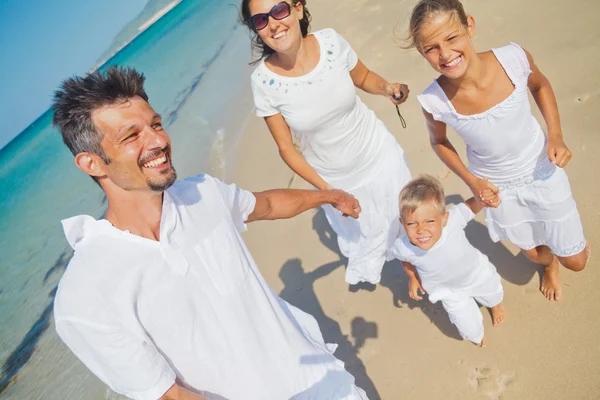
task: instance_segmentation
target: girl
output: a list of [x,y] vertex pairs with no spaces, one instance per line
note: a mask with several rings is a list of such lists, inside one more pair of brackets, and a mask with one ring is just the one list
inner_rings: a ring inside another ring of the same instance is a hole
[[[381,121],[362,102],[356,94],[355,86],[369,93],[386,96],[396,105],[406,101],[409,91],[406,85],[388,82],[365,67],[348,43],[331,28],[308,35],[310,17],[305,0],[243,0],[241,6],[242,20],[254,34],[253,46],[262,53],[251,79],[257,115],[265,118],[266,123],[279,148],[282,159],[297,174],[318,189],[339,188],[353,194],[360,202],[362,211],[358,220],[347,218],[331,207],[325,207],[326,216],[333,229],[337,233],[340,250],[349,260],[346,272],[346,281],[352,285],[364,281],[374,284],[379,282],[383,265],[388,257],[388,250],[393,244],[399,229],[397,200],[401,187],[411,179],[403,151]],[[299,140],[300,152],[294,147],[291,131]]]
[[[563,140],[556,100],[548,79],[539,70],[530,54],[515,43],[478,54],[473,47],[471,40],[475,33],[475,22],[472,16],[467,16],[459,0],[421,0],[413,10],[409,30],[410,47],[415,47],[440,75],[418,98],[426,118],[432,146],[442,161],[468,185],[477,199],[487,206],[485,212],[489,233],[493,241],[507,240],[517,245],[530,260],[545,266],[541,289],[544,295],[551,301],[562,299],[558,275],[559,262],[568,269],[579,271],[585,267],[589,253],[582,226],[566,173],[563,169],[571,158],[571,153]],[[469,168],[467,168],[446,136],[446,125],[451,126],[466,143]],[[547,136],[531,113],[527,93],[529,88],[547,124]]]

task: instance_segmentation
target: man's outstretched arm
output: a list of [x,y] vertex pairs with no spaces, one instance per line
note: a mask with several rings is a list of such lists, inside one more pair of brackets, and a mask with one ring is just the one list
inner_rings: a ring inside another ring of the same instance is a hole
[[286,189],[276,189],[262,192],[253,193],[256,199],[256,204],[254,210],[249,216],[247,222],[251,222],[261,220],[271,220],[291,218],[307,210],[326,204],[331,204],[345,215],[357,218],[361,211],[360,205],[357,199],[353,196],[341,190],[308,190]]

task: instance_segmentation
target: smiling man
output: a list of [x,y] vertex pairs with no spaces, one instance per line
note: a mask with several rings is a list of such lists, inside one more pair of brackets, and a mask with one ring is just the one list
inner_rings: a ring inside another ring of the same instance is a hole
[[313,207],[330,204],[356,219],[361,209],[356,199],[342,191],[274,190],[252,194],[204,174],[176,182],[169,137],[163,128],[160,117],[151,107],[143,87],[144,77],[135,70],[112,67],[106,71],[66,80],[54,97],[54,124],[60,129],[64,141],[74,155],[76,165],[95,180],[106,194],[108,207],[105,219],[97,220],[85,214],[62,221],[66,236],[75,253],[59,285],[54,308],[57,333],[70,349],[97,376],[115,391],[135,399],[367,399],[363,391],[355,387],[353,378],[333,355],[332,346],[326,345],[315,319],[285,302],[266,284],[240,235],[248,222],[292,217]]

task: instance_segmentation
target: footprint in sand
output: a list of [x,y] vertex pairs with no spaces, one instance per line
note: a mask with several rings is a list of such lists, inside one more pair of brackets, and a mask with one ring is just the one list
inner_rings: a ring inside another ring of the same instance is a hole
[[512,372],[501,374],[497,369],[485,366],[477,367],[472,370],[469,377],[469,382],[472,388],[479,394],[485,395],[491,400],[501,400],[503,395],[516,381],[516,373]]

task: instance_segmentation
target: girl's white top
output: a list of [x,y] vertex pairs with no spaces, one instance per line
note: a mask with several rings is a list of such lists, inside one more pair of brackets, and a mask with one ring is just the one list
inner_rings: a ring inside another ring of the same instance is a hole
[[447,223],[442,232],[440,239],[428,250],[423,250],[412,244],[406,235],[399,236],[391,251],[394,257],[402,261],[408,262],[415,266],[422,283],[423,287],[428,294],[431,302],[442,300],[457,291],[464,291],[477,287],[480,283],[496,273],[495,268],[486,256],[474,247],[467,239],[464,229],[468,223],[475,215],[463,202],[461,204],[448,208],[449,215]]
[[371,110],[367,108],[358,96],[349,72],[357,65],[358,57],[347,41],[332,29],[325,29],[314,33],[320,47],[320,58],[316,67],[307,74],[299,77],[285,77],[268,70],[263,59],[252,75],[251,84],[258,117],[266,117],[280,113],[299,141],[302,154],[307,161],[324,180],[335,187],[342,187],[348,190],[362,185],[371,179],[377,167],[379,157],[386,145],[386,139],[393,139],[384,125]]
[[492,183],[499,184],[521,180],[529,180],[542,174],[550,175],[555,168],[548,160],[545,150],[546,137],[540,125],[531,112],[528,96],[528,77],[531,71],[525,51],[517,44],[511,43],[505,47],[491,49],[515,87],[511,95],[498,104],[482,113],[471,115],[462,115],[457,112],[436,80],[421,94],[417,97],[423,108],[437,120],[443,122],[454,129],[466,143],[469,168],[476,176],[489,178]]

